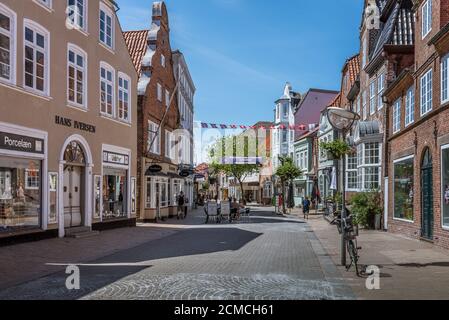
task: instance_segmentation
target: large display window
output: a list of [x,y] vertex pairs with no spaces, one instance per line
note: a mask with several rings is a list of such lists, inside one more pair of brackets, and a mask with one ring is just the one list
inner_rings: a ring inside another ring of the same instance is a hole
[[410,221],[414,221],[414,157],[409,157],[394,162],[394,219],[400,219]]
[[40,226],[41,206],[41,161],[8,157],[0,157],[0,232],[10,232],[16,229],[31,228],[37,228]]
[[127,171],[125,170],[109,168],[105,167],[103,170],[103,220],[114,219],[119,218],[123,218],[127,217],[127,190],[128,186],[127,175]]

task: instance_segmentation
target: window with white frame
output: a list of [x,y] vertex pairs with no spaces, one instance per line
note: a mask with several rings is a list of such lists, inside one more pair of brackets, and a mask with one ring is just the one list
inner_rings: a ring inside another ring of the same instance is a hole
[[115,84],[114,85],[115,74],[115,70],[110,66],[104,63],[100,63],[100,95],[101,113],[112,117],[114,116],[115,102],[114,94],[114,90]]
[[113,49],[114,43],[114,15],[111,9],[107,7],[104,3],[100,2],[99,33],[100,42],[102,43],[111,49]]
[[52,7],[52,0],[37,0],[37,2],[45,6],[46,7],[51,9]]
[[175,156],[175,137],[174,133],[167,130],[165,132],[165,156],[168,158],[173,160]]
[[385,76],[386,75],[382,74],[378,77],[378,100],[377,104],[378,110],[382,109],[383,107],[383,94],[385,87]]
[[166,88],[165,93],[165,103],[168,108],[170,105],[170,93]]
[[441,66],[441,100],[443,103],[449,101],[449,55],[447,55],[442,59]]
[[357,148],[357,154],[358,176],[358,185],[360,190],[378,190],[381,185],[381,166],[380,147],[380,143],[371,143],[360,144]]
[[393,110],[393,133],[396,133],[400,131],[401,125],[401,100],[399,99],[394,103]]
[[376,82],[375,80],[371,82],[370,87],[370,114],[373,115],[376,111],[376,101],[377,103],[376,96]]
[[87,55],[84,51],[77,47],[73,45],[68,45],[68,60],[67,64],[68,80],[68,86],[67,97],[69,104],[71,104],[85,108],[87,106],[86,99],[86,95],[87,65]]
[[421,88],[420,93],[421,91],[421,116],[425,115],[426,114],[432,110],[432,98],[433,100],[432,91],[432,77],[433,73],[431,68],[420,80]]
[[68,0],[67,13],[68,22],[72,28],[87,31],[87,22],[86,18],[87,14],[87,0]]
[[166,65],[166,59],[164,55],[162,53],[161,56],[161,63],[162,67],[164,67],[165,69]]
[[149,152],[155,154],[160,155],[161,151],[161,141],[160,128],[158,131],[158,126],[156,123],[149,121],[148,126],[148,141],[147,143]]
[[118,82],[118,118],[123,121],[130,122],[131,115],[130,113],[131,93],[130,79],[126,74],[119,73]]
[[16,45],[15,41],[16,37],[16,14],[4,5],[0,3],[0,80],[15,84],[15,74]]
[[414,122],[415,104],[415,95],[414,88],[413,86],[407,90],[406,97],[406,107],[405,122],[405,126],[408,126]]
[[347,190],[352,191],[357,190],[358,188],[358,179],[357,158],[357,153],[347,155],[346,166],[347,166],[346,171]]
[[272,182],[265,182],[263,192],[263,198],[267,199],[271,199],[272,195]]
[[151,177],[147,177],[146,180],[146,191],[145,204],[145,208],[149,209],[151,208],[155,208],[155,205],[153,199],[153,180],[155,180]]
[[361,96],[360,94],[357,98],[356,107],[356,113],[361,116]]
[[163,92],[162,87],[162,86],[159,82],[157,85],[157,97],[158,101],[162,102],[162,98],[163,100],[162,95],[163,95],[162,90]]
[[42,27],[33,22],[26,20],[24,28],[24,48],[25,52],[24,57],[24,87],[42,94],[48,95],[49,79],[48,65],[49,43],[49,33]]
[[428,0],[423,4],[422,11],[422,38],[424,39],[430,32],[432,28],[432,1],[434,0]]
[[364,91],[362,94],[363,104],[363,119],[366,120],[368,116],[367,103],[368,105],[367,92],[368,91]]
[[30,190],[39,190],[40,188],[40,170],[38,169],[26,169],[25,174],[25,189]]
[[366,38],[362,40],[362,67],[364,68],[366,66],[368,58],[367,42],[367,38]]

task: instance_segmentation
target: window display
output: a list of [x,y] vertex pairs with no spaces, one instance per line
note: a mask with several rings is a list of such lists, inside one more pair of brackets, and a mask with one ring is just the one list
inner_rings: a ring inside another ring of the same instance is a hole
[[127,217],[127,207],[126,203],[127,187],[127,171],[123,170],[108,168],[104,168],[103,179],[103,220]]
[[402,219],[410,221],[414,221],[414,159],[415,158],[411,157],[406,159],[398,161],[394,163],[394,217],[397,219]]
[[41,199],[41,161],[3,157],[0,160],[0,232],[5,231],[9,232],[15,229],[40,227]]

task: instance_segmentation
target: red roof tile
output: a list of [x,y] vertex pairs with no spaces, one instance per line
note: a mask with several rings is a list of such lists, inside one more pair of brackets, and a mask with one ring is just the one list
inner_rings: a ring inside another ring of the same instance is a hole
[[142,30],[140,31],[129,31],[123,33],[124,37],[126,43],[131,57],[135,67],[140,77],[142,59],[146,52],[147,46],[148,30]]
[[352,87],[357,79],[359,75],[360,71],[360,55],[358,54],[350,58],[346,61],[345,67],[347,66],[349,74],[350,86]]

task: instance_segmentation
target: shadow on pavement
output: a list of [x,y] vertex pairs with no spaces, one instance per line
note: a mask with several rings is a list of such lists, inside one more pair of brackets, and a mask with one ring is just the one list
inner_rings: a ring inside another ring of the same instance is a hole
[[262,235],[237,228],[205,228],[203,229],[188,229],[163,239],[156,240],[125,251],[84,264],[72,263],[80,267],[81,289],[69,291],[65,286],[68,275],[63,272],[56,273],[52,275],[18,286],[0,292],[0,300],[56,300],[79,299],[126,277],[152,267],[152,261],[162,259],[208,254],[227,251],[235,251],[240,249],[250,242]]

